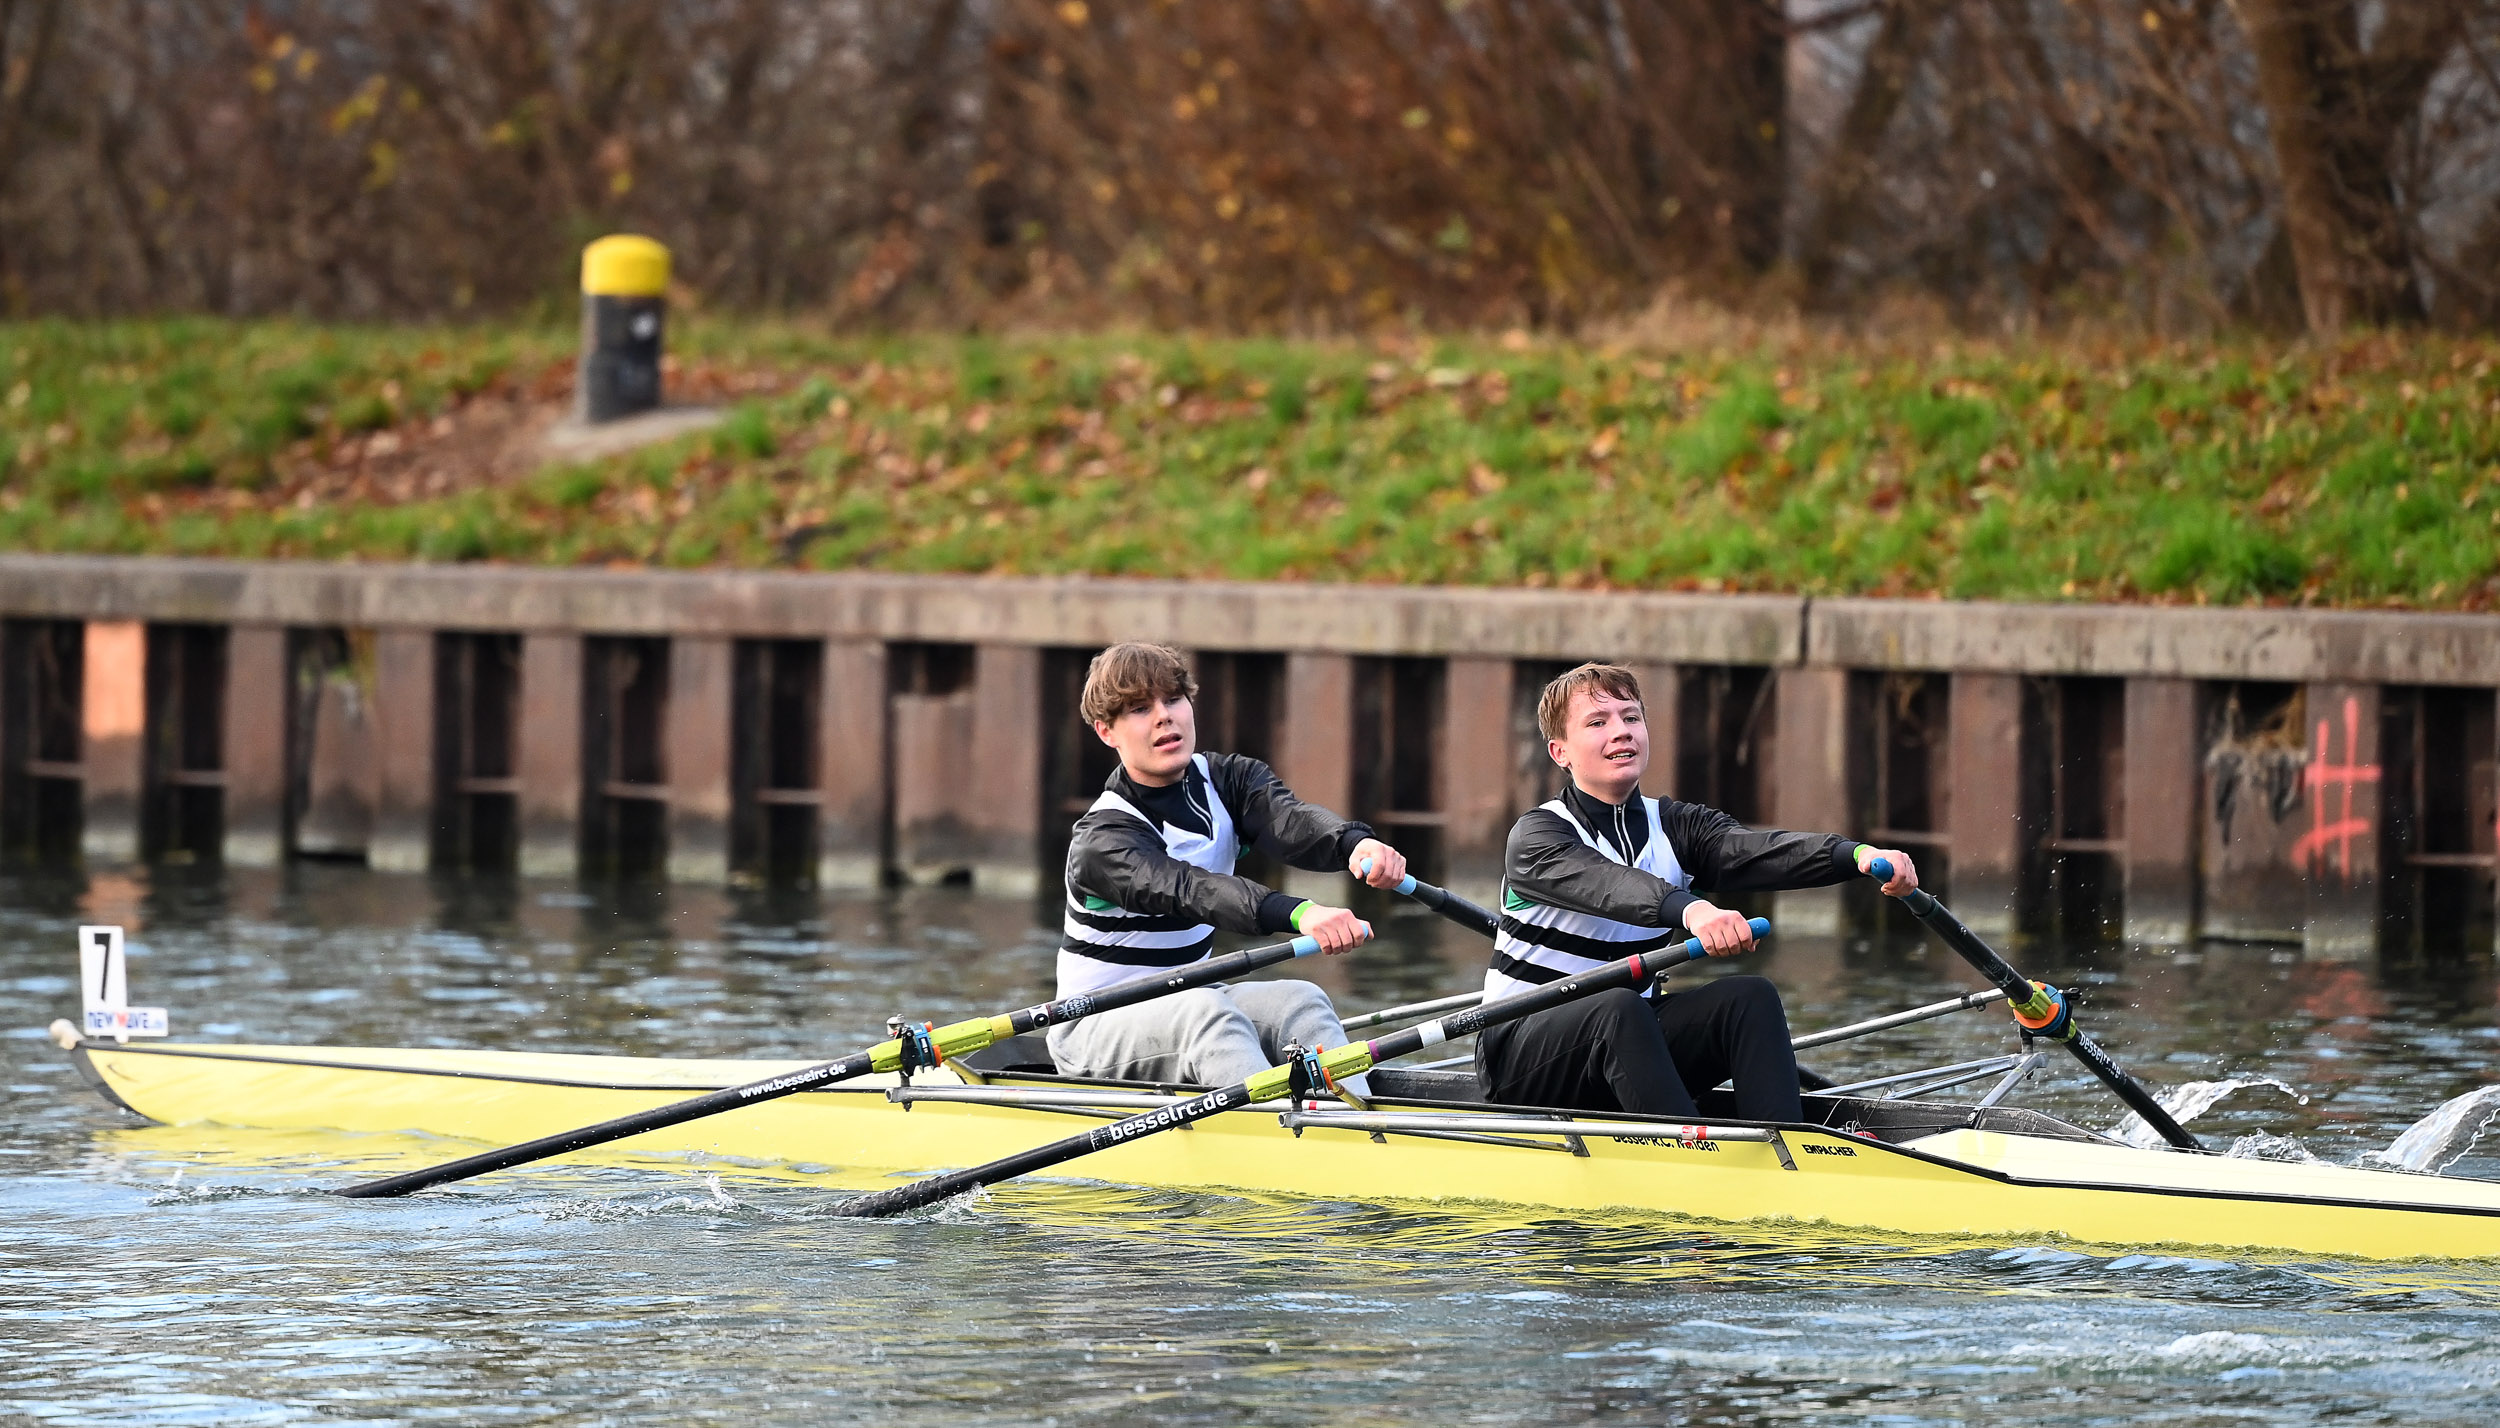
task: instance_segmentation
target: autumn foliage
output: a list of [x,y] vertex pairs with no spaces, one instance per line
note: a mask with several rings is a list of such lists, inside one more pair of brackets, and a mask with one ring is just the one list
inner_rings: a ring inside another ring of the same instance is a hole
[[2479,327],[2500,310],[2500,0],[895,0],[12,0],[0,5],[0,301],[22,312],[438,317],[562,303],[581,241],[607,230],[646,230],[677,250],[684,303],[830,314],[848,325],[1007,327],[1119,320],[1283,332],[1575,325],[1640,307],[1662,288],[1753,310],[1816,310],[1876,322],[1906,300],[1969,326],[2117,317],[2163,330],[2430,322]]

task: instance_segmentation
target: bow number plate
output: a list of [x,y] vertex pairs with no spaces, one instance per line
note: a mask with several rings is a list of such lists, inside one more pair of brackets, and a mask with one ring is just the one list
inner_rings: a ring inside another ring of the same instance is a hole
[[167,1012],[162,1008],[128,1006],[123,928],[113,925],[85,925],[78,928],[85,1035],[92,1038],[110,1037],[125,1044],[132,1036],[164,1036],[168,1034]]

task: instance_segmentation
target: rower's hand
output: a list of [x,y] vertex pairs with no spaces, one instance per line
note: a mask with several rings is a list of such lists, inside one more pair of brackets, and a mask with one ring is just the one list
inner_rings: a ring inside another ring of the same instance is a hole
[[1368,923],[1346,908],[1309,903],[1299,913],[1296,920],[1298,931],[1317,940],[1323,953],[1334,956],[1344,953],[1371,939],[1372,929]]
[[1376,839],[1366,838],[1359,842],[1351,852],[1348,863],[1349,872],[1359,880],[1374,888],[1394,888],[1407,876],[1407,861],[1401,853]]
[[1888,861],[1893,871],[1891,879],[1881,885],[1881,891],[1887,895],[1898,897],[1920,886],[1915,865],[1906,853],[1891,849],[1878,849],[1861,843],[1856,850],[1855,860],[1858,870],[1863,874],[1870,873],[1872,863],[1879,858]]
[[1720,908],[1706,901],[1696,900],[1684,912],[1685,927],[1702,943],[1705,954],[1716,957],[1736,955],[1752,948],[1756,940],[1750,923],[1743,914]]

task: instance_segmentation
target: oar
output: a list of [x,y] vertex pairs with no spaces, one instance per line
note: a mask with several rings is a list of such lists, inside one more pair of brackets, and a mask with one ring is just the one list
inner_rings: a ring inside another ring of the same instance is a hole
[[[1899,898],[1904,905],[1984,977],[2000,989],[2028,1035],[2059,1042],[2169,1144],[2178,1149],[2202,1152],[2205,1148],[2197,1138],[2183,1128],[2157,1100],[2115,1062],[2074,1021],[2061,993],[2038,985],[2022,975],[1939,901],[1922,889],[1913,889]],[[1889,881],[1894,872],[1888,859],[1874,858],[1867,871],[1879,881]]]
[[1339,1025],[1349,1031],[1406,1019],[1424,1017],[1474,1006],[1481,1002],[1483,993],[1471,992],[1422,1002],[1390,1007],[1343,1020]]
[[[1703,954],[1698,938],[1675,946],[1635,955],[1577,975],[1383,1037],[1318,1052],[1260,1072],[1247,1080],[977,1167],[947,1173],[843,1202],[833,1213],[851,1217],[881,1217],[928,1205],[971,1189],[1039,1171],[1161,1131],[1183,1126],[1241,1106],[1329,1087],[1387,1061],[1604,990],[1637,986],[1671,967]],[[1756,939],[1769,934],[1767,919],[1751,919]]]
[[1453,922],[1488,937],[1493,936],[1498,928],[1498,920],[1492,912],[1455,893],[1417,879],[1409,875],[1393,890],[1411,898]]
[[434,1166],[347,1187],[333,1193],[352,1198],[391,1197],[536,1161],[875,1073],[937,1065],[944,1058],[968,1055],[1007,1038],[1230,978],[1319,951],[1318,940],[1304,935],[1287,942],[1252,948],[998,1016],[935,1027],[924,1023],[862,1052],[786,1074],[708,1093],[671,1104]]

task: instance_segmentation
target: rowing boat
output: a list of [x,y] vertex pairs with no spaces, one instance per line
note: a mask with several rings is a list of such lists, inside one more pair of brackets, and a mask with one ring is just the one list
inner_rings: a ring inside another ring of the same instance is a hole
[[[1494,1202],[1589,1216],[1788,1223],[1895,1234],[2064,1239],[2091,1246],[2237,1248],[2367,1259],[2500,1257],[2500,1183],[2135,1148],[2028,1108],[1863,1094],[1812,1095],[1808,1123],[1682,1122],[1626,1114],[1576,1115],[1479,1103],[1472,1073],[1390,1067],[1373,1071],[1372,1099],[1361,1108],[1327,1098],[1229,1110],[1176,1133],[1142,1138],[1086,1160],[1086,1178],[1153,1188],[1290,1194],[1400,1202]],[[81,1076],[113,1103],[158,1124],[431,1136],[497,1145],[804,1069],[806,1062],[676,1060],[478,1050],[121,1043],[64,1036]],[[1000,1157],[1067,1134],[1085,1120],[1125,1117],[1176,1101],[1197,1088],[1079,1079],[1041,1069],[1027,1037],[957,1064],[808,1091],[619,1142],[574,1160],[613,1164],[669,1156],[824,1167],[835,1182],[864,1188]],[[376,1140],[375,1150],[414,1163],[440,1155],[439,1143]]]

